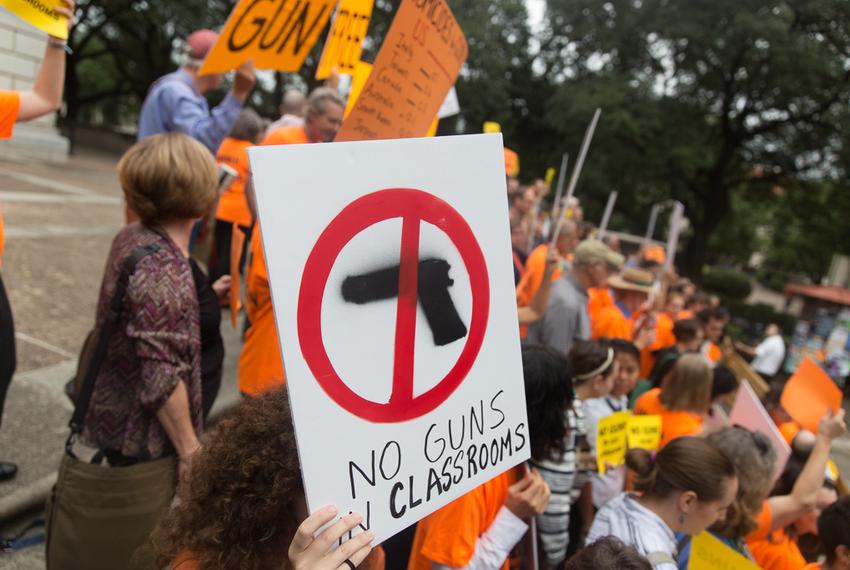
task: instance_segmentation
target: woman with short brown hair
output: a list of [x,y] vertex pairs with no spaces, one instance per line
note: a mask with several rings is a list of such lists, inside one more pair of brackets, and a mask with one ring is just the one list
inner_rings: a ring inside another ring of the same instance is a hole
[[[155,482],[150,484],[151,508],[149,514],[128,513],[121,516],[132,523],[132,537],[141,545],[171,501],[178,472],[186,472],[191,456],[198,450],[203,424],[201,400],[201,348],[198,298],[189,259],[189,240],[194,221],[208,209],[216,194],[216,171],[210,154],[200,143],[181,133],[152,136],[131,147],[119,162],[118,173],[127,203],[140,215],[142,222],[128,225],[114,237],[106,265],[98,303],[94,339],[99,337],[107,322],[119,278],[129,258],[138,258],[127,283],[120,314],[99,367],[81,433],[83,443],[98,450],[99,463],[104,459],[110,467],[158,474]],[[128,561],[133,552],[125,552]]]

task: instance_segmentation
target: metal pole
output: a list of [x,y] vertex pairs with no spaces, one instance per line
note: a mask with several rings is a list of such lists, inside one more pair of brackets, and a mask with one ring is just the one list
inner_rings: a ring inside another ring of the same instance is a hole
[[618,195],[618,191],[612,191],[609,196],[600,226],[598,232],[598,239],[602,240],[604,238]]

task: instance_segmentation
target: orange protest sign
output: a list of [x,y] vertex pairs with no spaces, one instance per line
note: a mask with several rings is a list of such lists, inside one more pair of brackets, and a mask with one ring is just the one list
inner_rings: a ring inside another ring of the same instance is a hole
[[245,234],[237,223],[233,223],[230,258],[231,277],[230,298],[231,322],[233,328],[237,329],[237,321],[238,313],[241,308],[240,281],[240,276],[239,265],[244,247],[245,239]]
[[333,20],[328,38],[324,46],[315,77],[320,80],[326,79],[331,73],[335,67],[339,73],[352,75],[359,60],[362,49],[362,44],[366,34],[371,16],[374,0],[341,0]]
[[805,357],[796,371],[786,384],[781,397],[781,405],[795,421],[808,430],[817,433],[819,420],[829,411],[836,411],[841,405],[842,393],[833,380],[813,361],[809,357]]
[[370,63],[359,61],[355,66],[352,76],[351,84],[344,112],[344,117],[347,117],[353,108],[368,79],[373,67]]
[[222,73],[235,69],[247,60],[253,60],[257,68],[280,71],[297,72],[329,19],[336,0],[240,0],[233,9],[217,42],[207,57],[200,71],[200,75]]
[[464,35],[445,0],[402,0],[397,12],[374,64],[374,69],[337,136],[336,141],[421,137],[425,135],[454,82],[468,54],[468,46]]

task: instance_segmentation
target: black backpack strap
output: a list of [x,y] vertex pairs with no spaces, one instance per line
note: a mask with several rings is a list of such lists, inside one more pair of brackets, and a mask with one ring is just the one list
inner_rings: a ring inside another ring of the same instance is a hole
[[138,263],[145,257],[158,251],[160,246],[152,244],[138,247],[124,260],[110,304],[106,318],[101,329],[79,393],[76,399],[74,412],[69,423],[71,432],[66,443],[66,451],[70,454],[76,436],[82,431],[85,418],[94,389],[97,376],[101,365],[106,356],[110,339],[114,333],[123,311],[124,301],[129,281]]

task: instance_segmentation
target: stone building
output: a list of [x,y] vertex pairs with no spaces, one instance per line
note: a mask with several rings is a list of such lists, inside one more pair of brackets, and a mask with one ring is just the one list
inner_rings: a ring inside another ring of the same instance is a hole
[[[44,55],[47,38],[46,34],[28,25],[4,8],[0,7],[0,89],[29,90],[32,86]],[[34,121],[16,125],[13,140],[0,140],[0,157],[6,159],[13,158],[30,158],[60,162],[67,160],[69,145],[67,139],[61,136],[55,125],[55,115],[52,114]]]

